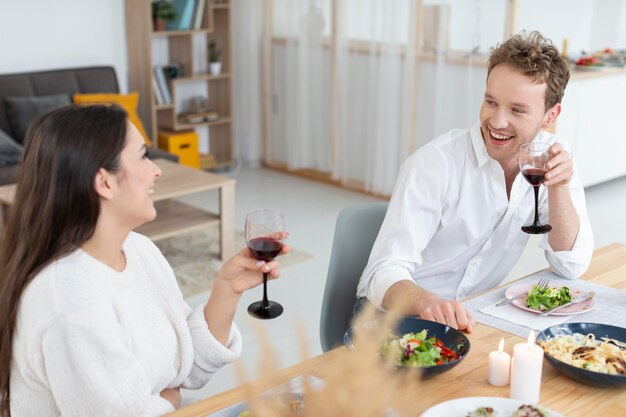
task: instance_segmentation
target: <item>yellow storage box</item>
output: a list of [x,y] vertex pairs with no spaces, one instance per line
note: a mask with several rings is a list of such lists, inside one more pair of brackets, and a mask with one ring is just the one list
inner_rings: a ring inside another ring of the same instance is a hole
[[158,136],[158,144],[160,148],[178,156],[181,164],[196,168],[200,168],[200,158],[198,145],[199,141],[198,134],[194,131],[170,132],[168,131],[159,131]]

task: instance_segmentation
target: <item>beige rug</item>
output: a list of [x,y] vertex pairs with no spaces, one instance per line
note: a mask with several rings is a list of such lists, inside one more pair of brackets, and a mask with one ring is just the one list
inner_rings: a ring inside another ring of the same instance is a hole
[[[184,297],[188,297],[211,289],[216,274],[223,263],[218,259],[219,247],[219,231],[217,227],[210,227],[168,238],[155,242],[162,252],[172,267]],[[309,254],[292,248],[290,253],[279,258],[283,268],[305,261],[313,257]],[[237,251],[246,245],[243,232],[235,231],[235,247]]]

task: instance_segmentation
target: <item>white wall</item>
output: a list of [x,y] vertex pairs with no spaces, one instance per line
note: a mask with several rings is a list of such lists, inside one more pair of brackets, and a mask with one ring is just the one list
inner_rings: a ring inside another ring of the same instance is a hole
[[590,50],[599,49],[603,49],[607,47],[615,48],[616,46],[620,47],[624,45],[621,35],[621,31],[620,24],[622,24],[625,9],[623,0],[603,0],[602,2],[596,1],[594,5],[592,26],[593,30],[590,45]]
[[[553,41],[557,47],[561,48],[565,37],[569,38],[569,55],[579,55],[581,50],[592,51],[608,47],[621,48],[626,46],[626,2],[618,0],[524,0],[518,3],[518,30],[538,30]],[[454,50],[470,50],[475,46],[479,46],[479,51],[484,53],[501,40],[504,34],[507,1],[502,0],[424,0],[425,4],[451,4],[449,47]]]
[[112,65],[116,70],[122,93],[127,91],[127,62],[124,11],[124,0],[0,0],[0,73],[21,72],[96,65]]
[[551,39],[556,47],[561,50],[565,36],[569,39],[568,55],[579,55],[582,49],[589,51],[591,46],[591,41],[593,29],[593,13],[595,0],[552,0],[548,1],[538,0],[525,0],[520,6],[518,20],[518,26],[520,30],[524,29],[528,31],[539,30],[547,37]]

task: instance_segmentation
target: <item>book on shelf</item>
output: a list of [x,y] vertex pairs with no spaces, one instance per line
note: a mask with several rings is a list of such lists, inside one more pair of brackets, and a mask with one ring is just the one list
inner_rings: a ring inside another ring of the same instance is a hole
[[172,5],[176,12],[176,15],[174,19],[170,20],[166,23],[166,30],[187,30],[191,28],[193,11],[196,0],[172,0]]
[[151,76],[152,86],[154,93],[155,100],[157,105],[163,105],[164,103],[163,97],[156,77],[154,73]]
[[163,99],[163,104],[172,104],[172,99],[168,84],[163,69],[163,67],[159,66],[155,66],[153,70],[156,78],[159,89]]
[[193,20],[193,29],[201,29],[203,20],[205,7],[206,3],[207,0],[196,0],[196,3],[194,11]]
[[195,4],[197,3],[197,0],[187,0],[185,6],[183,18],[181,24],[180,30],[187,30],[192,29],[192,24],[193,12],[195,8]]

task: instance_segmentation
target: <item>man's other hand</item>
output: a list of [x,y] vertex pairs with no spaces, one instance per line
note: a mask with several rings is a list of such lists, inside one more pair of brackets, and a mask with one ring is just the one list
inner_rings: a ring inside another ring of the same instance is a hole
[[436,295],[417,286],[413,281],[404,280],[394,283],[386,292],[383,301],[382,307],[386,310],[398,309],[401,313],[410,315],[419,316],[423,319],[438,322],[468,333],[472,333],[472,326],[476,323],[470,313],[457,301],[447,300],[443,299]]
[[422,305],[426,305],[421,309],[420,316],[423,319],[433,321],[450,326],[450,327],[470,333],[475,322],[470,312],[464,308],[460,302],[451,300],[447,300],[436,297],[431,298],[423,301]]

